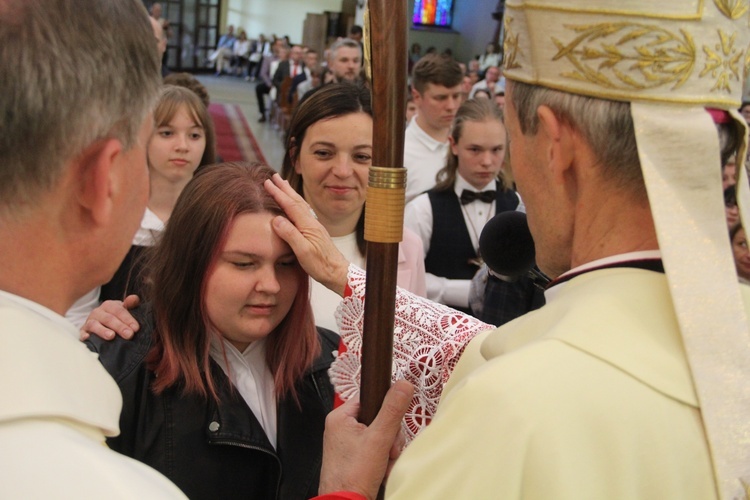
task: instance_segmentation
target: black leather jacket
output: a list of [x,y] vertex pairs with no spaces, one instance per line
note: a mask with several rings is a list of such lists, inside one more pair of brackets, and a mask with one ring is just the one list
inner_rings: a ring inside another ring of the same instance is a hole
[[147,369],[144,359],[151,345],[153,328],[152,319],[145,306],[132,311],[142,327],[132,340],[117,339],[109,342],[98,339],[87,341],[90,349],[99,353],[101,362],[119,385],[124,401],[120,423],[121,435],[107,440],[111,448],[157,469],[177,485],[191,499],[241,498],[246,499],[305,499],[317,495],[322,457],[322,441],[326,414],[332,409],[333,390],[326,372],[334,358],[332,352],[338,348],[338,336],[327,330],[318,328],[323,352],[297,387],[299,406],[291,397],[279,401],[277,411],[277,450],[273,448],[253,413],[216,363],[211,362],[212,375],[217,385],[219,405],[211,398],[183,395],[180,387],[173,387],[157,396],[150,389],[155,374]]

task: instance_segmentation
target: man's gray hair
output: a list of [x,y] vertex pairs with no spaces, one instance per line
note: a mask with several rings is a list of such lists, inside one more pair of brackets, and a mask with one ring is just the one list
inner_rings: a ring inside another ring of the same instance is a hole
[[99,139],[118,138],[127,150],[134,145],[142,122],[153,106],[161,83],[156,44],[145,7],[139,0],[0,0],[0,96],[0,209],[13,210],[33,203],[36,198],[53,187],[62,175],[64,165]]
[[345,47],[354,48],[358,50],[360,54],[360,57],[362,57],[362,48],[358,42],[352,39],[348,38],[341,38],[332,44],[329,49],[331,57],[335,57],[336,53],[340,48]]
[[641,169],[629,103],[588,97],[515,81],[508,81],[511,88],[511,100],[517,114],[521,131],[525,135],[532,135],[537,132],[539,124],[537,110],[539,106],[545,105],[551,109],[559,119],[573,126],[590,146],[600,165],[603,176],[638,195],[645,195],[645,187]]

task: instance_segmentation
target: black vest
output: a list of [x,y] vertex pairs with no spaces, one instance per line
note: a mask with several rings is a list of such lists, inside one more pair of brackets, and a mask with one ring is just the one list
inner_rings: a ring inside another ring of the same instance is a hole
[[[451,279],[472,279],[479,268],[468,261],[478,257],[472,243],[468,228],[465,222],[459,200],[453,189],[437,192],[433,190],[427,192],[432,209],[433,217],[433,227],[429,250],[425,258],[425,271],[434,275]],[[515,210],[520,202],[516,194],[513,190],[502,191],[498,190],[496,194],[496,213]],[[481,233],[482,228],[476,228]]]

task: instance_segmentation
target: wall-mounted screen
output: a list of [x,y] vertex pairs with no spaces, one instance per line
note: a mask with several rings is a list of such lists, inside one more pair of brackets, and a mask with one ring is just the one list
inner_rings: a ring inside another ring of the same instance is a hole
[[452,21],[452,13],[454,0],[415,0],[414,9],[412,20],[413,25],[418,26],[429,26],[450,28]]

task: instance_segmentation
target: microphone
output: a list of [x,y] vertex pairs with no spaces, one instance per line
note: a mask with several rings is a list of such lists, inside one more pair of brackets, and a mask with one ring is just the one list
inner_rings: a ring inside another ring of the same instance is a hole
[[479,239],[480,254],[492,273],[505,281],[514,281],[523,276],[529,276],[535,284],[543,288],[552,280],[535,267],[535,248],[533,239],[528,226],[526,214],[518,211],[505,211],[494,216],[484,227]]

